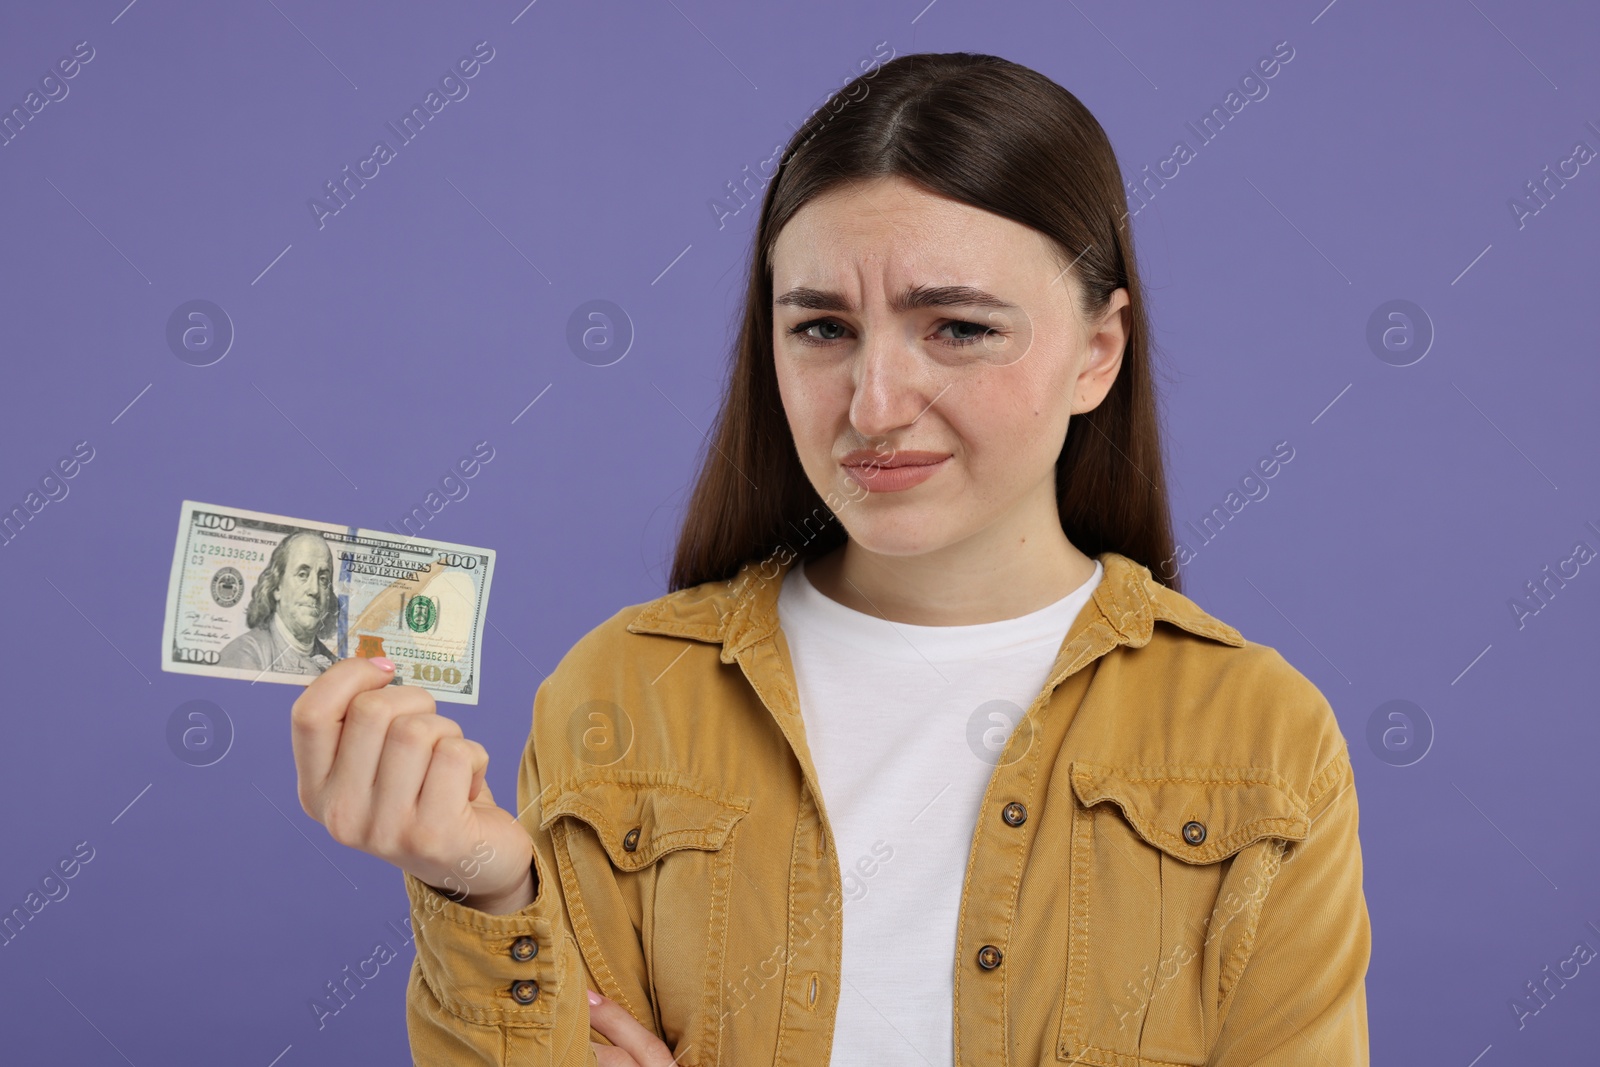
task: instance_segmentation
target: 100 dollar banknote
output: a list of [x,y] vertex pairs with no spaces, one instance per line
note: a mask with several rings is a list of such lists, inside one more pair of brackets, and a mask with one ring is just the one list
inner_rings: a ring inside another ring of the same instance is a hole
[[394,684],[422,686],[443,702],[478,703],[482,636],[495,553],[490,550],[184,500],[168,588],[162,645],[164,671],[306,685],[338,658],[385,656],[396,663]]

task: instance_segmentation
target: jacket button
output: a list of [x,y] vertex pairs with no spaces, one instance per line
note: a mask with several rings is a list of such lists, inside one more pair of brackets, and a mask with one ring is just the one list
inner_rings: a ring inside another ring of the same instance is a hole
[[523,962],[533,959],[538,953],[538,943],[531,937],[523,936],[515,940],[510,947],[510,954],[513,959]]
[[636,850],[640,834],[640,827],[635,827],[627,832],[623,839],[623,846],[624,850],[631,853]]
[[992,945],[985,945],[977,952],[977,961],[980,967],[986,970],[992,970],[1000,965],[1002,958],[1002,953],[998,948]]
[[531,980],[519,980],[512,983],[510,989],[512,998],[521,1004],[528,1004],[535,1000],[538,994],[538,984]]
[[1002,819],[1008,825],[1014,827],[1022,825],[1028,816],[1025,806],[1018,802],[1012,802],[1005,805],[1002,811]]
[[1200,845],[1206,838],[1206,829],[1203,823],[1196,821],[1188,821],[1182,828],[1182,835],[1186,842],[1192,845]]

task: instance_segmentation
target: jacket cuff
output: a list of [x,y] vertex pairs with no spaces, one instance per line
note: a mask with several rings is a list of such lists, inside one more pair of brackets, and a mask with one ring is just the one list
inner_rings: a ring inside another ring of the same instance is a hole
[[535,857],[536,899],[518,912],[496,915],[465,906],[407,872],[402,871],[410,904],[411,921],[420,975],[442,1008],[457,1017],[477,1023],[517,1026],[550,1027],[559,995],[560,953],[566,949],[560,921],[549,913],[553,897]]

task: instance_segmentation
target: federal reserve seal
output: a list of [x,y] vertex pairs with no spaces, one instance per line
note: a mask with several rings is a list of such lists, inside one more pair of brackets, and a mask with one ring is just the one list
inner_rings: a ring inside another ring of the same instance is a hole
[[244,581],[241,572],[232,566],[225,566],[218,569],[212,577],[210,585],[210,591],[214,601],[221,607],[226,608],[231,607],[238,603],[242,596],[244,587]]

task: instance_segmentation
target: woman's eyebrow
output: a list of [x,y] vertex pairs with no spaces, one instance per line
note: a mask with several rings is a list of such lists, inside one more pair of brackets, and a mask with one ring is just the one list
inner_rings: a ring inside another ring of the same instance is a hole
[[[958,285],[954,286],[919,286],[909,287],[891,300],[891,309],[897,313],[924,307],[977,307],[1001,310],[1016,310],[1016,305],[975,287]],[[826,311],[855,312],[855,308],[840,293],[801,286],[792,289],[774,299],[774,305]]]

